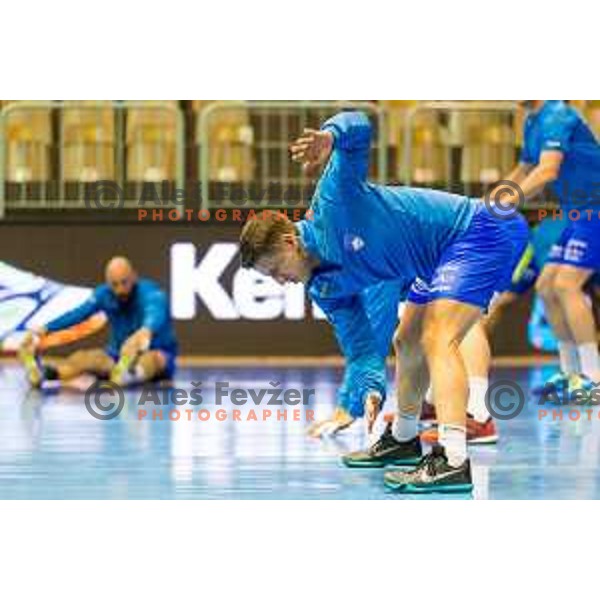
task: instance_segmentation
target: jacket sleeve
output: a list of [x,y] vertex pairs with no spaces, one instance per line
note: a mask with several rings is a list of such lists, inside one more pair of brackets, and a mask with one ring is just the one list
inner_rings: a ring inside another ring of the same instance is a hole
[[386,391],[386,383],[385,356],[378,349],[378,344],[360,295],[354,295],[340,299],[332,299],[314,298],[332,325],[339,345],[346,361],[344,379],[338,394],[338,404],[344,408],[355,418],[364,415],[364,401],[369,392],[376,391],[385,399]]
[[152,333],[156,333],[165,323],[169,318],[169,310],[166,295],[161,289],[156,289],[146,293],[144,300],[144,314],[142,327],[149,329]]
[[322,130],[329,131],[333,134],[334,141],[332,154],[322,177],[326,181],[328,180],[343,188],[365,182],[368,174],[369,161],[372,133],[372,126],[369,119],[364,112],[340,112],[323,124]]
[[391,349],[393,337],[399,322],[399,304],[405,301],[409,291],[410,285],[398,280],[399,281],[385,281],[369,287],[362,291],[361,295],[375,338],[377,350],[383,356],[387,357]]
[[99,304],[96,291],[95,291],[88,300],[74,309],[50,321],[45,327],[48,332],[54,332],[66,329],[83,322],[96,313],[102,310]]

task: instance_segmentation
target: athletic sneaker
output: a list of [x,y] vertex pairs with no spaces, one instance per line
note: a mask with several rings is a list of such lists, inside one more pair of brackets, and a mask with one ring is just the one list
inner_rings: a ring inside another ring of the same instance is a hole
[[543,395],[540,401],[541,405],[548,403],[552,405],[577,405],[579,401],[585,403],[591,392],[597,388],[595,382],[584,374],[570,375],[566,386],[560,389],[556,389],[548,392]]
[[401,493],[424,493],[443,492],[448,493],[452,492],[461,493],[471,492],[473,488],[470,465],[468,457],[459,467],[452,467],[448,462],[444,448],[440,445],[435,445],[430,453],[424,456],[417,467],[413,470],[407,471],[389,471],[384,474],[384,482],[387,487]]
[[569,383],[570,376],[560,370],[551,377],[542,385],[535,386],[531,389],[531,393],[535,395],[544,395],[552,393],[559,393],[564,390],[565,390]]
[[399,442],[392,434],[392,427],[389,423],[380,437],[368,450],[352,452],[343,456],[342,461],[347,467],[356,468],[380,468],[389,465],[404,466],[412,466],[418,464],[422,457],[422,453],[421,444],[418,436],[412,440],[405,442]]
[[587,395],[595,389],[596,389],[597,385],[592,379],[582,374],[577,375],[572,375],[569,379],[567,390],[569,399],[574,399],[573,396],[576,392],[585,392]]
[[39,358],[34,349],[33,344],[23,344],[17,353],[25,369],[28,381],[32,387],[37,388],[42,385],[44,378],[44,369]]
[[[467,435],[467,444],[474,445],[493,444],[498,441],[498,434],[495,422],[491,417],[484,423],[477,421],[468,414],[466,423]],[[421,442],[429,444],[436,444],[438,441],[438,432],[437,428],[431,428],[421,433]]]

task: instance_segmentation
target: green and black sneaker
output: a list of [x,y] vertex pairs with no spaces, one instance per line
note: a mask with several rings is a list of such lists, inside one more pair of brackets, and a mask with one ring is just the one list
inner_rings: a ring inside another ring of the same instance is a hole
[[422,457],[421,443],[418,436],[412,440],[405,442],[399,442],[392,434],[392,426],[389,422],[384,432],[378,440],[367,450],[352,452],[343,456],[342,461],[345,466],[353,468],[381,468],[387,466],[412,466],[418,464]]
[[430,453],[424,456],[419,464],[414,470],[406,471],[389,471],[384,474],[384,484],[395,491],[408,494],[441,492],[446,493],[464,493],[471,492],[473,488],[469,458],[465,460],[459,467],[452,467],[448,462],[444,449],[441,445],[435,444]]

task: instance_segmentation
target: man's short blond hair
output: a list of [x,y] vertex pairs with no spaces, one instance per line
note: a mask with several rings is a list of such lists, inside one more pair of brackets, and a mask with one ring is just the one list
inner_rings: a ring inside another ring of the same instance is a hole
[[266,210],[246,222],[240,235],[240,255],[242,267],[247,268],[255,267],[254,266],[260,258],[273,252],[278,243],[285,234],[295,233],[295,227],[293,223],[287,216],[267,210]]

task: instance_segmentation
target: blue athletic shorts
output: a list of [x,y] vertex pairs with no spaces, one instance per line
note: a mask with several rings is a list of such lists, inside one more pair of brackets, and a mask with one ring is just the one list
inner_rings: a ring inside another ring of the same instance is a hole
[[529,237],[529,230],[525,220],[519,213],[508,219],[499,219],[490,213],[482,203],[476,212],[467,230],[446,248],[430,282],[419,280],[414,282],[408,296],[408,301],[418,304],[426,304],[439,299],[450,299],[487,309],[495,293],[506,290],[510,287],[513,275],[527,248]]
[[591,220],[569,221],[559,239],[551,248],[547,262],[555,264],[565,264],[586,269],[590,269],[595,272],[600,271],[600,219]]
[[[165,370],[154,378],[155,380],[170,379],[174,376],[176,369],[176,360],[177,354],[160,348],[151,348],[151,350],[158,350],[163,353],[166,359],[166,363]],[[105,351],[116,363],[119,359],[119,354],[111,348],[106,348]]]

